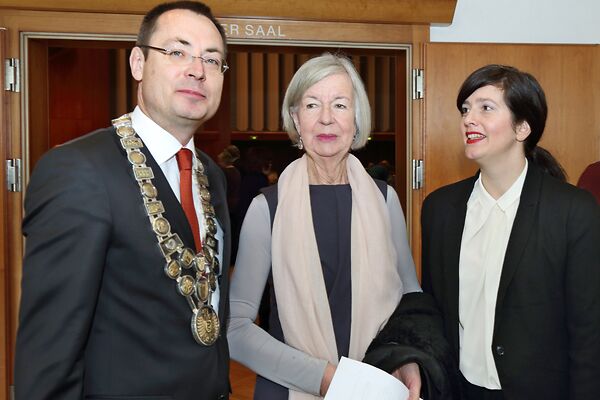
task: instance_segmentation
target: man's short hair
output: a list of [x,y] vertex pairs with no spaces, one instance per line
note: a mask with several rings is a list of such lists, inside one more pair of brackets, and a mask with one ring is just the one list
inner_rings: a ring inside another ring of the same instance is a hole
[[[159,4],[149,11],[144,17],[138,33],[136,45],[149,45],[151,37],[155,30],[156,26],[156,22],[160,16],[166,12],[173,10],[188,10],[200,15],[204,16],[211,20],[219,32],[222,38],[225,53],[224,56],[226,56],[227,50],[227,46],[225,30],[212,13],[211,8],[199,1],[176,1]],[[148,48],[142,48],[145,58],[148,54]]]

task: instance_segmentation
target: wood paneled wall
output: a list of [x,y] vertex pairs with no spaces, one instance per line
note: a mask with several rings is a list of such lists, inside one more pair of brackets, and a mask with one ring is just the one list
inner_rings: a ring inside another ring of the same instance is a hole
[[[30,122],[29,151],[29,167],[33,168],[37,161],[48,149],[108,124],[111,118],[135,107],[136,87],[128,74],[127,49],[134,45],[130,42],[105,42],[34,39],[29,41],[29,57],[31,66],[28,76],[31,87],[35,88],[36,95],[29,97]],[[229,55],[230,71],[226,74],[223,100],[216,115],[202,127],[197,136],[197,144],[214,157],[233,139],[243,140],[258,135],[263,139],[288,141],[287,135],[283,130],[280,111],[285,91],[295,71],[308,59],[323,52],[320,48],[296,48],[283,51],[279,47],[259,46],[232,46]],[[365,54],[354,48],[350,57],[363,78],[371,103],[375,140],[384,139],[392,142],[398,132],[403,143],[406,136],[404,107],[398,114],[393,111],[397,102],[405,107],[404,99],[406,88],[402,72],[406,62],[405,51],[392,51],[384,50]]]
[[[289,83],[296,70],[308,59],[322,53],[322,50],[313,50],[307,53],[298,48],[293,52],[271,47],[255,48],[251,51],[244,51],[243,46],[237,46],[230,52],[231,86],[229,99],[233,116],[231,128],[234,134],[246,132],[259,133],[273,132],[282,133],[281,106]],[[396,118],[395,105],[399,96],[404,97],[405,93],[396,91],[396,79],[404,77],[402,70],[405,60],[404,52],[392,55],[349,55],[362,78],[371,104],[372,118],[372,132],[379,133],[396,134],[396,119],[405,122],[404,116]],[[405,89],[405,84],[400,86]]]
[[493,44],[439,44],[427,44],[427,54],[425,151],[426,167],[425,181],[427,194],[441,186],[469,176],[476,170],[477,166],[464,157],[462,140],[459,133],[460,116],[455,104],[457,92],[464,79],[478,67],[492,63],[508,64],[533,74],[545,90],[549,111],[545,132],[539,144],[551,152],[562,164],[569,176],[569,182],[575,183],[585,167],[592,162],[600,159],[600,88],[599,57],[600,49],[596,46],[574,45],[515,45]]
[[36,95],[29,96],[30,126],[29,147],[29,164],[32,168],[39,158],[49,149],[91,131],[108,125],[113,117],[120,115],[131,108],[127,101],[128,93],[136,96],[128,77],[128,67],[122,42],[97,44],[91,41],[72,41],[35,39],[29,41],[28,52],[33,67],[29,69],[28,75],[30,86],[35,89]]
[[[116,87],[112,60],[117,51],[110,49],[81,49],[58,47],[50,47],[48,56],[49,100],[49,115],[50,128],[49,147],[51,148],[73,138],[70,133],[74,133],[78,136],[83,132],[89,132],[100,127],[106,126],[115,115],[113,111],[114,100],[111,95]],[[105,107],[96,107],[97,104],[108,105]],[[109,85],[104,85],[103,82],[113,82]]]
[[[259,16],[265,18],[329,21],[362,22],[370,22],[406,24],[451,23],[456,5],[457,0],[331,0],[327,1],[265,0],[204,0],[217,16]],[[130,0],[126,2],[118,0],[97,0],[93,1],[79,0],[56,0],[50,1],[28,0],[0,0],[0,8],[12,8],[30,10],[63,11],[142,14],[163,1],[159,0]]]

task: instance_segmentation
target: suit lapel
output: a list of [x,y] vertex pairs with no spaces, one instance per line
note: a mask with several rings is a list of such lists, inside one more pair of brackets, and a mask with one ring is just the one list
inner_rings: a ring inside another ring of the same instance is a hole
[[127,157],[127,154],[125,150],[121,145],[120,141],[120,137],[116,134],[116,130],[114,126],[110,132],[111,137],[112,137],[118,152],[122,157],[122,161],[120,165],[127,173],[131,178],[131,185],[134,186],[139,193],[139,187],[135,179],[131,165]]
[[503,264],[500,280],[496,305],[496,316],[502,308],[507,289],[518,267],[520,266],[523,253],[528,243],[534,224],[536,217],[541,187],[542,177],[542,172],[530,161],[527,174],[520,198],[519,204],[509,239]]

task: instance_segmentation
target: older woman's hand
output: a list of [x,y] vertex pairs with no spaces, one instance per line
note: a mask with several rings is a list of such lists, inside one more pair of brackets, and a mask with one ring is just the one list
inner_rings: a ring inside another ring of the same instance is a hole
[[410,395],[409,396],[409,400],[419,400],[420,396],[421,385],[421,381],[419,369],[418,365],[415,363],[409,363],[400,367],[391,373],[395,377],[404,383],[408,387]]
[[320,394],[323,398],[325,396],[327,392],[334,375],[336,371],[336,367],[331,364],[328,363],[324,372],[320,388]]

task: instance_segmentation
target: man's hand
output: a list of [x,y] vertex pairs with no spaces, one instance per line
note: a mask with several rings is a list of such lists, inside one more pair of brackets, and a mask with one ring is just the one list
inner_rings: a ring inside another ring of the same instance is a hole
[[409,400],[419,400],[420,397],[421,383],[420,373],[418,365],[415,363],[409,363],[402,366],[391,373],[392,375],[404,383],[408,387],[410,395],[409,396]]

